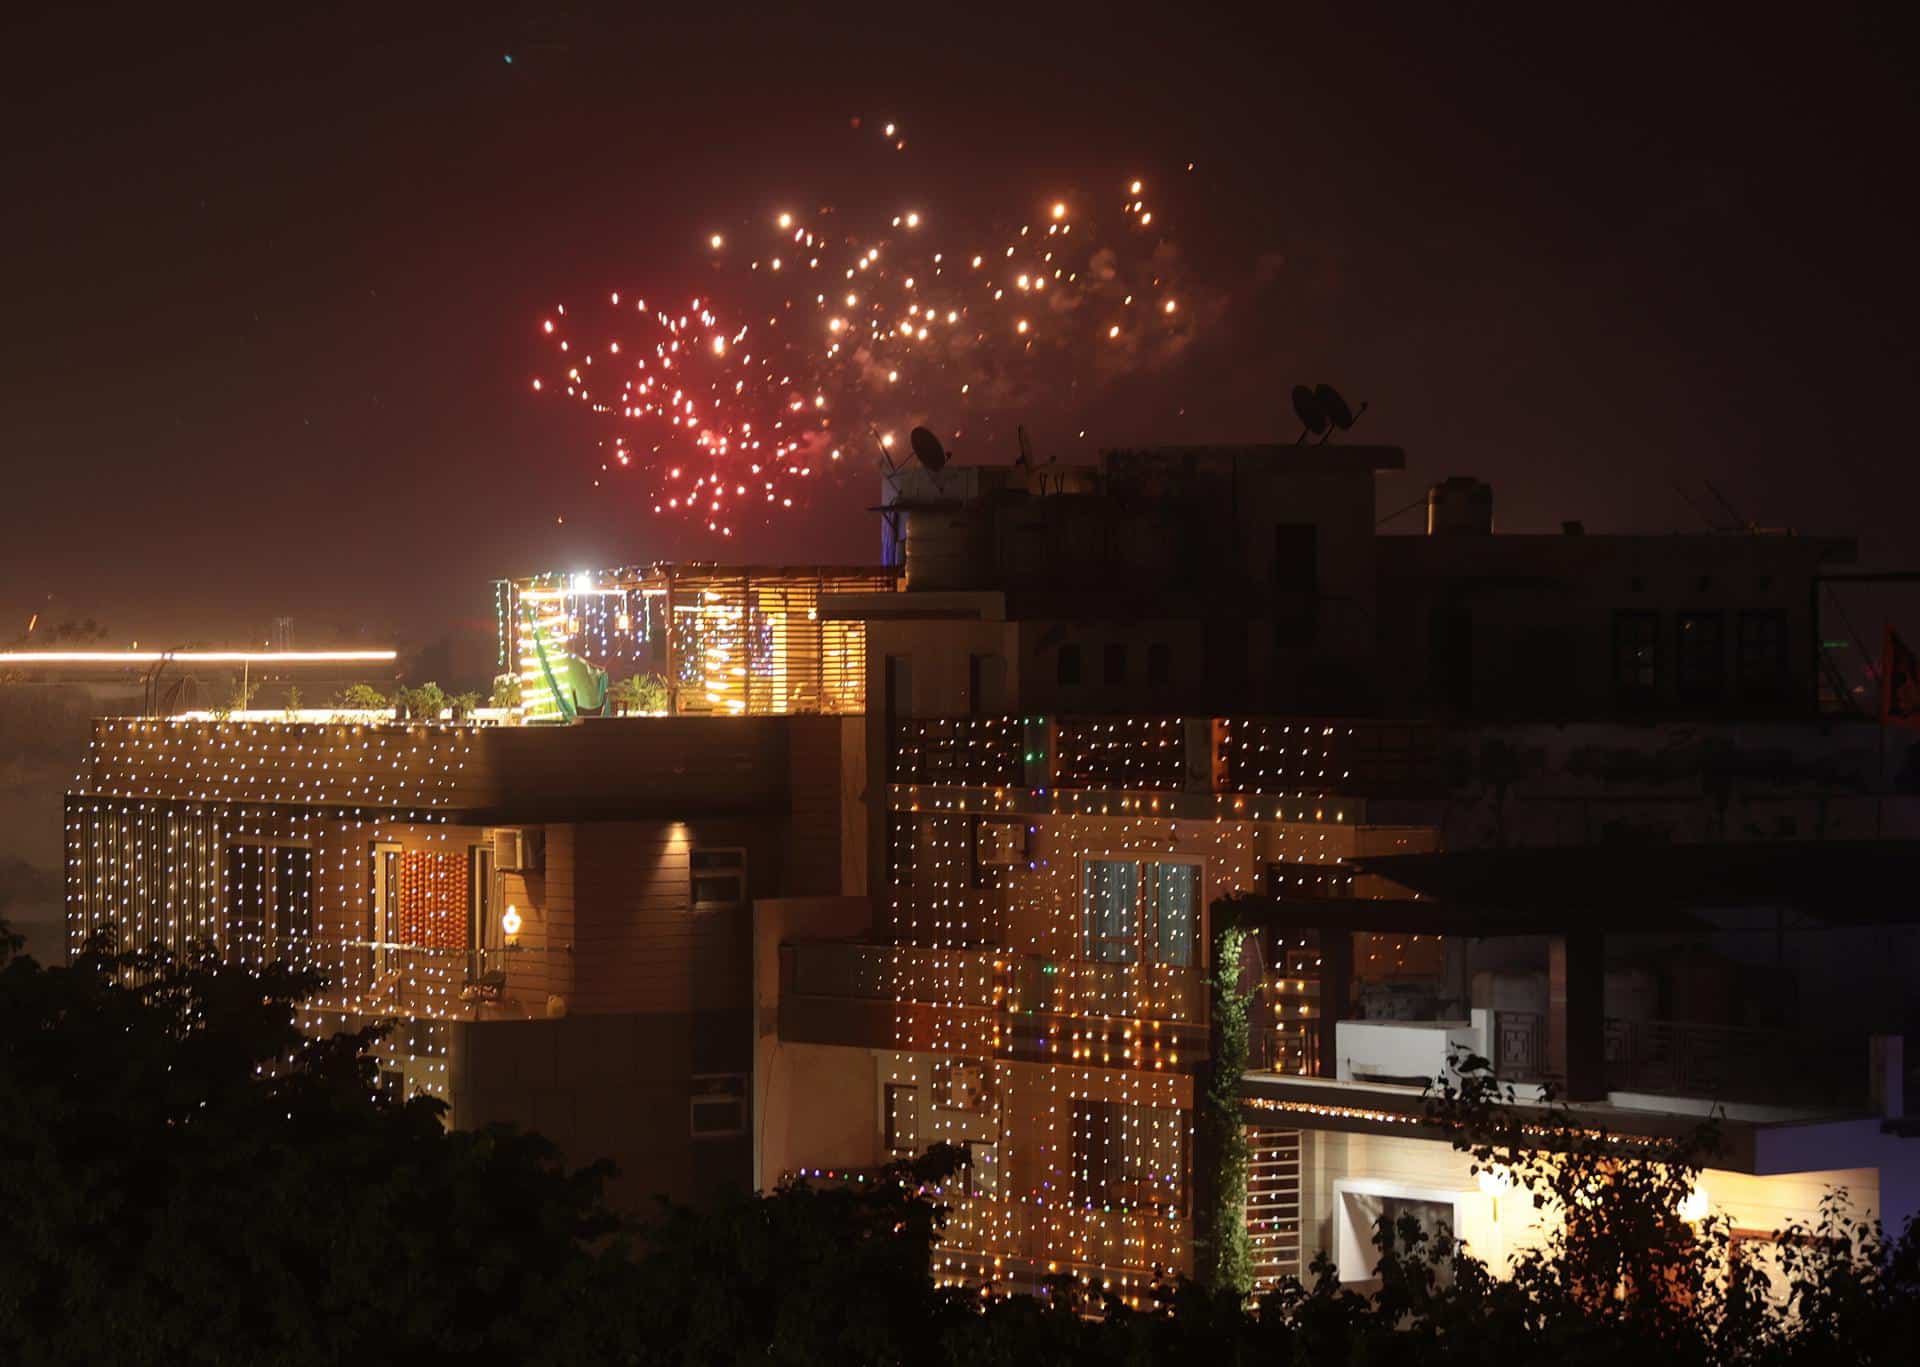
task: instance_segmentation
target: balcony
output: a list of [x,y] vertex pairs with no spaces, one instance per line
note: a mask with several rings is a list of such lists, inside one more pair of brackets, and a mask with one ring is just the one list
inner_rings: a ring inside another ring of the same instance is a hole
[[955,1026],[971,1029],[983,1054],[999,1057],[1189,1071],[1205,1051],[1206,982],[1200,969],[1053,960],[990,949],[946,949],[840,942],[783,944],[781,952],[781,1033],[785,1039],[876,1048],[924,1049],[937,1039],[950,1040]]
[[900,785],[1051,788],[1288,796],[1395,793],[1434,789],[1442,784],[1434,730],[1424,725],[1341,719],[1224,720],[1202,717],[999,717],[915,718],[895,724],[890,781]]
[[375,1017],[476,1020],[543,1019],[549,1017],[549,997],[563,997],[571,990],[572,954],[510,947],[479,951],[394,945],[368,941],[295,938],[276,945],[276,956],[290,965],[322,975],[328,982],[308,1003],[323,1010]]
[[[1817,1104],[1852,1107],[1868,1104],[1863,1038],[1670,1021],[1608,1018],[1604,1026],[1605,1081],[1609,1093],[1631,1093],[1771,1104]],[[1503,1081],[1532,1084],[1548,1077],[1547,1017],[1535,1012],[1495,1011],[1489,1058]]]

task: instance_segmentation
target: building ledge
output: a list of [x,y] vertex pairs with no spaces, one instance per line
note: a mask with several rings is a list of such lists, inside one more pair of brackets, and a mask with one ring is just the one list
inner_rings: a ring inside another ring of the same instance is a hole
[[[1717,1102],[1707,1098],[1672,1097],[1610,1092],[1605,1100],[1577,1104],[1567,1112],[1573,1122],[1631,1141],[1679,1137],[1710,1117],[1718,1118],[1723,1148],[1711,1166],[1746,1173],[1761,1172],[1760,1153],[1768,1136],[1790,1131],[1814,1135],[1825,1129],[1844,1142],[1857,1131],[1879,1133],[1881,1119],[1862,1113],[1819,1108]],[[1281,1125],[1349,1133],[1388,1134],[1442,1140],[1448,1136],[1427,1118],[1425,1087],[1269,1073],[1246,1073],[1240,1085],[1242,1114],[1248,1123],[1266,1127]],[[1537,1087],[1517,1087],[1516,1108],[1547,1114]]]

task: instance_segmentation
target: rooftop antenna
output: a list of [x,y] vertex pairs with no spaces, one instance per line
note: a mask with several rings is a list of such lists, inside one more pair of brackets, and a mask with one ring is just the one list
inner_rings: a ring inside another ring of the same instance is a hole
[[923,426],[916,426],[910,432],[910,444],[914,455],[927,471],[936,473],[948,463],[949,455],[941,442],[931,430]]
[[1703,481],[1705,488],[1726,512],[1731,520],[1729,525],[1718,530],[1732,531],[1753,530],[1754,524],[1740,516],[1728,499],[1709,481]]
[[1711,530],[1715,529],[1713,520],[1681,483],[1675,481],[1672,486],[1694,513],[1701,518],[1702,522]]
[[1368,405],[1364,400],[1356,411],[1350,408],[1343,397],[1328,384],[1317,385],[1313,393],[1314,400],[1329,425],[1317,444],[1326,444],[1335,430],[1346,431],[1366,412]]
[[1019,456],[1017,464],[1030,467],[1033,463],[1031,443],[1024,425],[1017,425],[1016,429],[1019,449]]
[[1296,384],[1291,390],[1291,401],[1295,413],[1302,424],[1302,431],[1296,441],[1296,445],[1304,444],[1310,434],[1317,435],[1328,430],[1328,418],[1314,391],[1303,384]]
[[882,466],[885,474],[890,477],[897,473],[899,467],[893,461],[886,442],[875,428],[870,426],[869,431],[879,452]]

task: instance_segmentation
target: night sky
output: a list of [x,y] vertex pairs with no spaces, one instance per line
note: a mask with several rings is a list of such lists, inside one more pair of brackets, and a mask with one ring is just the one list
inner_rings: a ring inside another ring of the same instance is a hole
[[[860,193],[849,119],[897,119],[914,142],[901,182],[946,213],[1142,174],[1163,191],[1185,258],[1228,301],[1178,361],[1079,414],[1042,403],[1021,415],[1046,455],[1155,440],[1291,440],[1287,386],[1327,379],[1372,406],[1356,436],[1404,445],[1410,469],[1384,481],[1383,511],[1451,472],[1493,480],[1502,530],[1702,530],[1708,480],[1757,523],[1860,535],[1865,565],[1920,568],[1913,424],[1916,276],[1907,201],[1917,120],[1911,25],[1807,6],[1789,20],[1759,6],[1696,19],[1686,9],[1549,8],[1400,6],[1391,20],[1264,6],[1257,25],[1160,8],[1048,14],[822,7],[810,18],[713,5],[497,10],[361,5],[301,17],[264,4],[218,19],[166,6],[11,22],[4,256],[8,280],[0,438],[7,474],[0,607],[9,639],[32,613],[98,619],[118,643],[245,642],[289,614],[301,646],[364,639],[408,644],[491,621],[488,580],[506,574],[656,557],[862,561],[877,555],[874,476],[819,489],[812,507],[724,544],[657,517],[637,481],[592,488],[598,458],[580,415],[529,392],[545,310],[638,277],[698,279],[705,232],[788,199]],[[961,441],[963,460],[1011,459]]]

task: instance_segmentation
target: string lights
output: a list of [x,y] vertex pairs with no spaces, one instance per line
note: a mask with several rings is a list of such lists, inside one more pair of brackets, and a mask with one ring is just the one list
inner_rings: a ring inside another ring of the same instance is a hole
[[577,657],[617,678],[649,673],[669,680],[672,711],[695,715],[773,715],[793,713],[860,713],[864,707],[865,621],[822,617],[821,600],[827,595],[891,592],[898,582],[893,572],[860,567],[758,568],[692,563],[618,567],[495,582],[495,605],[499,668],[517,670],[523,700],[519,720],[551,721],[560,715],[546,680],[547,669],[563,657]]
[[[1192,1265],[1194,1073],[1206,1051],[1208,906],[1259,889],[1290,898],[1349,898],[1366,806],[1354,776],[1367,741],[1354,727],[1280,721],[994,716],[899,722],[890,738],[882,945],[814,947],[844,952],[849,991],[891,1003],[891,1038],[881,1068],[888,1138],[905,1152],[943,1141],[967,1145],[973,1160],[935,1259],[941,1281],[1001,1290],[1063,1273],[1131,1300]],[[67,807],[70,933],[76,945],[93,929],[113,922],[129,944],[210,942],[248,963],[283,956],[326,973],[331,985],[304,1010],[302,1025],[317,1032],[369,1014],[406,1018],[385,1047],[407,1087],[445,1097],[450,1021],[545,1002],[571,971],[545,963],[539,943],[478,962],[470,927],[479,906],[538,909],[521,883],[477,904],[470,851],[486,834],[457,817],[488,805],[501,778],[480,760],[472,726],[139,721],[101,722]],[[820,621],[820,594],[891,588],[887,577],[835,586],[827,578],[654,568],[504,582],[495,589],[503,659],[524,668],[527,620],[548,640],[608,661],[670,662],[681,710],[732,714],[860,707],[864,690],[865,634]],[[1312,1072],[1320,954],[1310,935],[1267,946],[1268,1068]],[[1362,940],[1354,964],[1362,981],[1423,968],[1439,941],[1405,936]]]
[[[1193,1071],[1206,1050],[1206,906],[1256,888],[1293,899],[1349,897],[1364,801],[1355,795],[1350,753],[1364,741],[1350,725],[1153,718],[984,717],[899,719],[890,734],[884,946],[862,946],[861,991],[893,998],[893,1052],[882,1057],[888,1107],[915,1107],[914,1141],[966,1143],[995,1176],[956,1194],[935,1267],[942,1281],[1005,1290],[1062,1273],[1130,1300],[1191,1264]],[[1311,936],[1295,936],[1270,956],[1269,1068],[1311,1071],[1321,957]],[[1270,1261],[1298,1248],[1297,1201],[1291,1215],[1268,1213],[1257,1230]],[[987,1080],[965,1109],[942,1102],[943,1081],[964,1069]],[[1382,940],[1361,955],[1362,975],[1406,956]],[[1263,1152],[1297,1153],[1297,1133],[1263,1130]]]
[[[326,976],[329,985],[300,1007],[297,1022],[308,1032],[326,1032],[368,1016],[403,1016],[404,1024],[378,1046],[383,1067],[415,1091],[446,1098],[447,1020],[473,1014],[462,990],[473,975],[467,944],[468,891],[466,849],[484,838],[481,829],[450,824],[451,810],[477,804],[481,794],[474,752],[477,731],[467,726],[108,720],[97,724],[65,809],[69,943],[76,952],[93,931],[112,926],[123,944],[187,955],[198,944],[211,945],[232,962],[259,965],[276,958]],[[367,851],[398,849],[390,918],[375,926]]]

